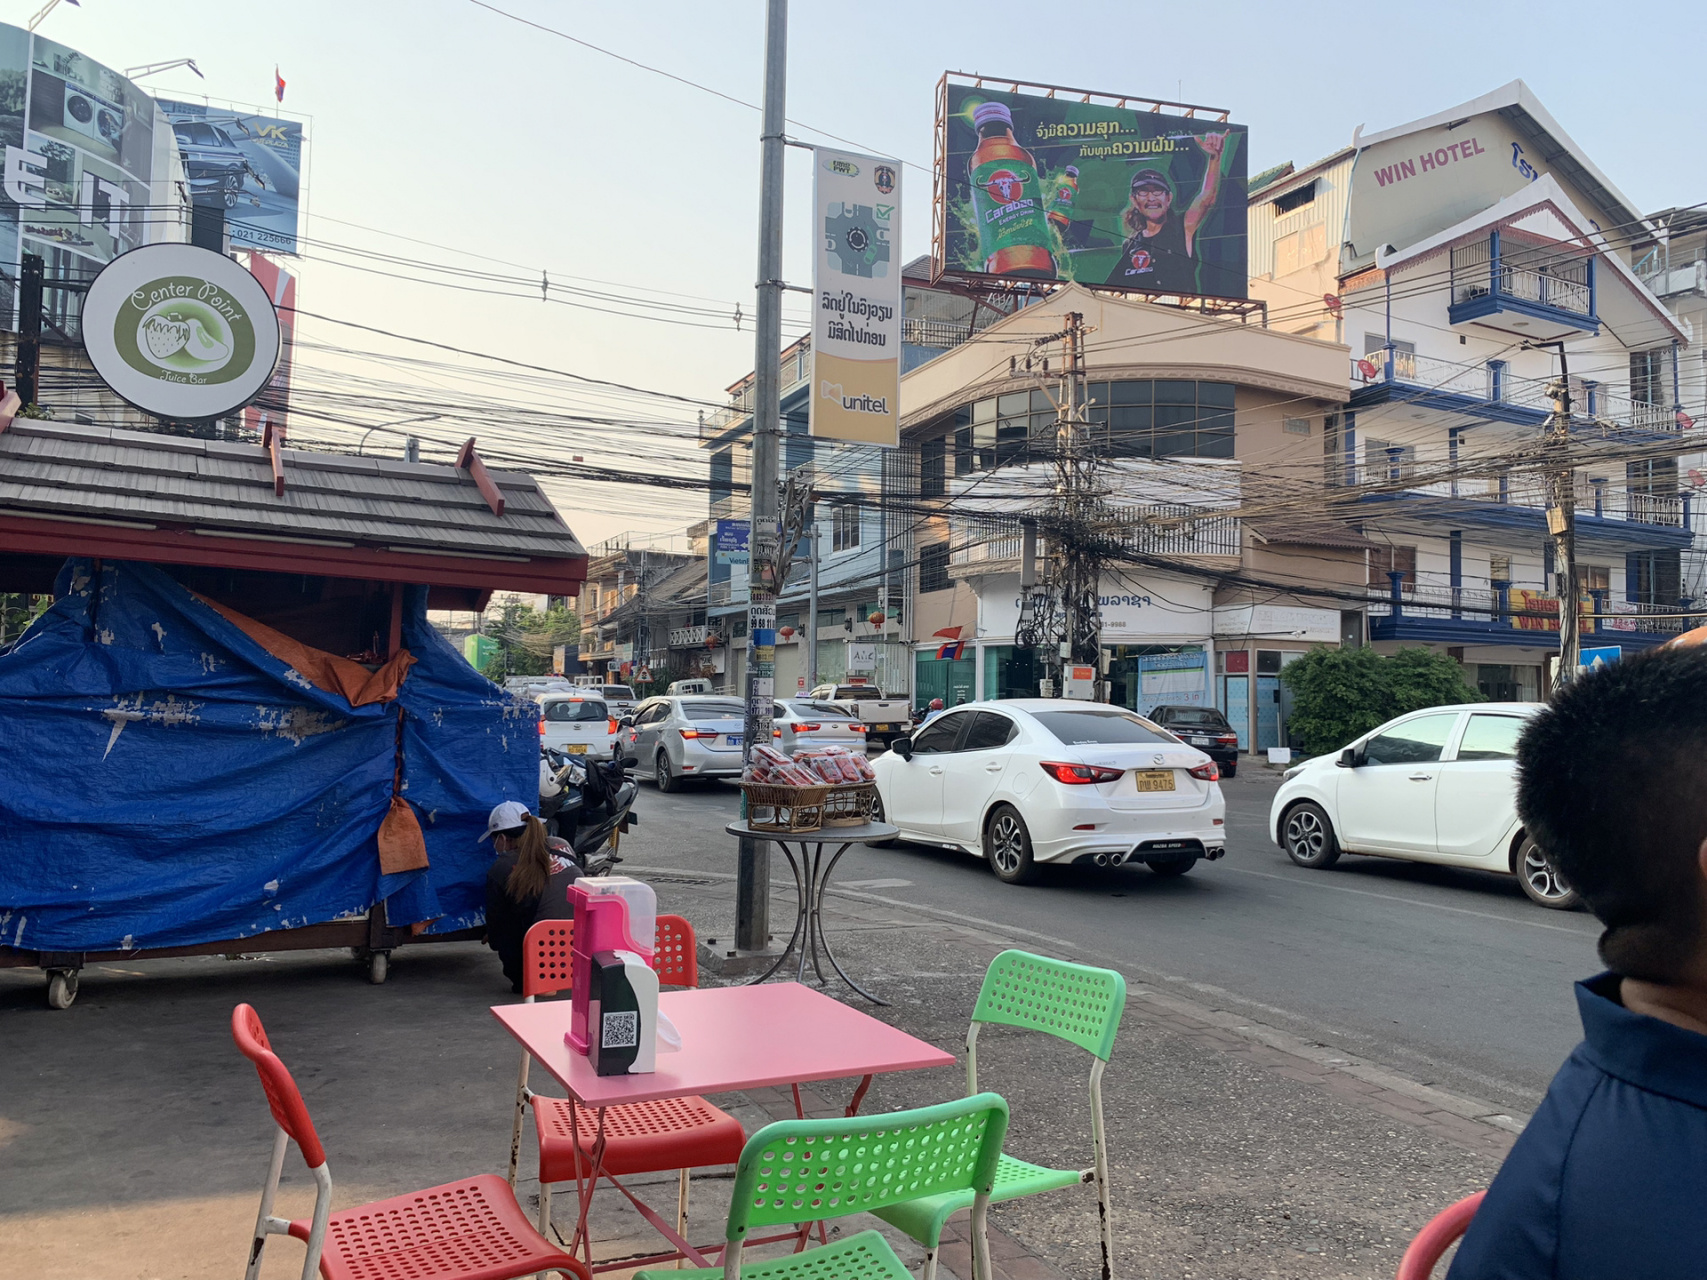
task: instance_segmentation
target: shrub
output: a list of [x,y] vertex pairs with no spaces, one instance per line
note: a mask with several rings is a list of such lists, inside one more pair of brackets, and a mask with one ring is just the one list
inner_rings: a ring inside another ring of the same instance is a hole
[[1407,648],[1387,658],[1367,648],[1318,648],[1283,668],[1281,677],[1293,694],[1288,728],[1302,740],[1304,750],[1312,755],[1334,751],[1398,715],[1427,707],[1481,701],[1480,693],[1465,681],[1460,665],[1448,656],[1420,648]]

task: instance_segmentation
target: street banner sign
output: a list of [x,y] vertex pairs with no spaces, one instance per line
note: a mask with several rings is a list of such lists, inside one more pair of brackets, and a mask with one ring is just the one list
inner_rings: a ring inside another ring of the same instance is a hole
[[897,161],[817,147],[814,151],[813,231],[816,238],[813,293],[813,379],[809,402],[809,433],[814,437],[893,447],[899,444],[899,387],[901,347],[902,260],[900,240],[901,163]]
[[1584,672],[1600,669],[1617,662],[1621,659],[1622,646],[1604,646],[1602,647],[1584,647],[1579,650],[1579,669]]
[[714,563],[722,565],[746,565],[748,561],[749,522],[744,520],[718,520],[715,527],[714,542]]

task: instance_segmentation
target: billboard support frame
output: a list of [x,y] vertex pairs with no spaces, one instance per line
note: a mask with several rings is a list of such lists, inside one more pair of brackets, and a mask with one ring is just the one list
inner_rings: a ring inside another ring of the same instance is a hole
[[[1231,109],[1186,103],[1140,95],[1120,95],[1094,90],[960,71],[944,71],[936,84],[933,142],[932,233],[930,256],[930,284],[946,283],[976,288],[985,293],[1021,295],[1048,294],[1062,282],[954,271],[947,265],[948,134],[947,122],[949,86],[953,84],[1019,94],[1031,90],[1050,100],[1067,95],[1078,102],[1134,111],[1146,109],[1152,114],[1175,113],[1184,118],[1224,124],[1231,122]],[[1248,323],[1251,315],[1261,313],[1261,327],[1267,328],[1267,303],[1261,300],[1163,292],[1143,293],[1119,289],[1105,289],[1079,282],[1093,293],[1217,315],[1237,315],[1242,323]]]

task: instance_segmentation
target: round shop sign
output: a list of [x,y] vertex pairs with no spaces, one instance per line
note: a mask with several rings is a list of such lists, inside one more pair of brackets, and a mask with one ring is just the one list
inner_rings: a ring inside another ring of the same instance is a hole
[[170,420],[197,421],[223,417],[250,403],[269,382],[280,355],[280,326],[265,288],[235,260],[210,250],[181,243],[141,246],[116,258],[92,281],[85,296],[82,320],[85,348],[97,373],[116,394],[145,412]]

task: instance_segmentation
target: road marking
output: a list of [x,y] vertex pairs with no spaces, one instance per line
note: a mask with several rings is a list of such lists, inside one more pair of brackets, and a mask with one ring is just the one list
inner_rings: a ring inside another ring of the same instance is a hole
[[1368,897],[1424,908],[1565,933],[1591,939],[1598,935],[1598,930],[1589,931],[1494,913],[1428,902],[1418,899],[1332,884],[1314,884],[1292,876],[1262,872],[1228,865],[1219,870],[1278,881],[1291,885]]
[[837,887],[844,888],[867,889],[865,890],[910,887],[915,883],[905,879],[886,878],[888,879],[876,879],[834,882],[827,887],[832,889]]

